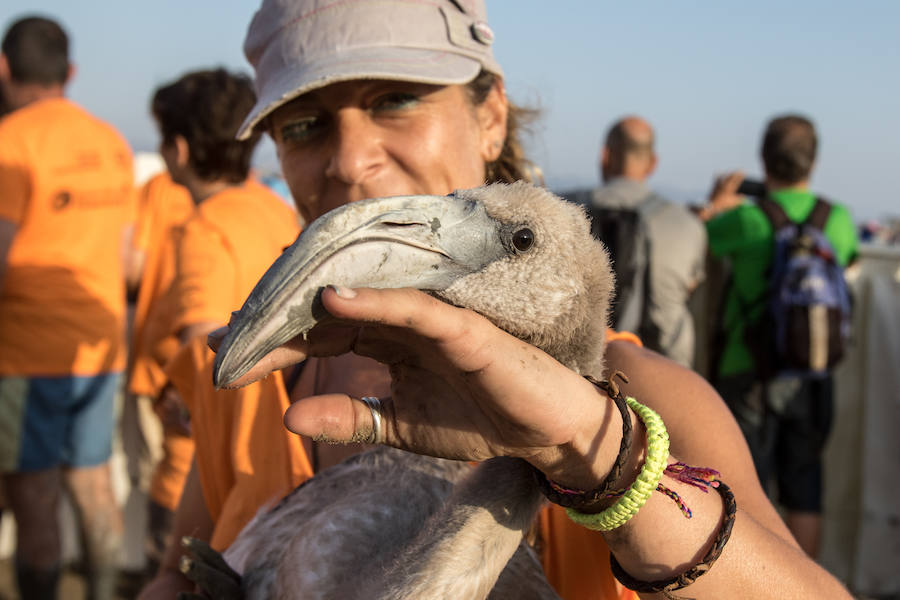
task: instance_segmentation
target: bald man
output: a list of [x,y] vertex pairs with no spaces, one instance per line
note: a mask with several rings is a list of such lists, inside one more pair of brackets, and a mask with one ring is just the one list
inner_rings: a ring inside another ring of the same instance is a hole
[[[624,256],[615,257],[619,280],[616,287],[618,295],[613,314],[615,329],[637,333],[647,346],[690,368],[694,358],[695,335],[693,321],[687,306],[690,295],[703,278],[706,249],[706,234],[702,223],[683,206],[668,201],[652,191],[645,183],[657,167],[653,128],[641,117],[629,116],[618,121],[609,130],[600,157],[600,170],[604,186],[593,190],[588,201],[597,232],[600,221],[610,222],[606,229],[608,238],[635,237],[631,245],[618,242]],[[634,227],[625,227],[633,221]]]

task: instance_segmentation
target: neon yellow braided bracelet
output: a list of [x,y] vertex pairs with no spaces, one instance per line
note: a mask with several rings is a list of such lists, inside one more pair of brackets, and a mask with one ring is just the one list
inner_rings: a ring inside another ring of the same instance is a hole
[[589,529],[601,531],[609,531],[621,526],[631,519],[647,501],[657,486],[666,468],[669,454],[669,437],[663,421],[654,410],[639,403],[632,397],[626,397],[626,402],[636,413],[643,423],[647,433],[647,448],[645,461],[635,481],[625,493],[610,507],[599,513],[593,514],[580,512],[570,508],[565,509],[569,518],[576,523]]

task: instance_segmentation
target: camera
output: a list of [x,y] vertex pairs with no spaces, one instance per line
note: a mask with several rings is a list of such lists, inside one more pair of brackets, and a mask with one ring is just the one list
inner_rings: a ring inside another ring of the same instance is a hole
[[736,194],[754,197],[762,197],[766,196],[768,192],[764,183],[760,181],[745,178],[738,187]]

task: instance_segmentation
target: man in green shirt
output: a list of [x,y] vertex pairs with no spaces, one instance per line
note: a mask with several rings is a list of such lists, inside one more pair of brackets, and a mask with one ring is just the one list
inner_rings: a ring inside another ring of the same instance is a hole
[[[736,193],[744,174],[732,173],[717,179],[707,206],[699,214],[706,223],[710,250],[715,257],[730,259],[732,279],[727,290],[722,324],[725,340],[717,362],[716,387],[733,411],[747,439],[763,486],[772,478],[777,478],[780,500],[787,510],[786,522],[801,545],[813,558],[817,555],[821,528],[822,469],[821,454],[830,429],[832,414],[832,379],[762,378],[758,373],[754,356],[746,341],[746,333],[759,326],[766,306],[769,271],[774,249],[774,232],[769,220],[755,202],[748,201]],[[761,151],[769,197],[775,201],[792,221],[800,223],[806,220],[816,203],[816,195],[809,190],[809,180],[816,156],[817,138],[813,124],[803,116],[789,115],[773,119],[766,128]],[[855,255],[857,244],[856,230],[848,210],[842,206],[833,204],[823,232],[834,248],[838,263],[845,267]]]

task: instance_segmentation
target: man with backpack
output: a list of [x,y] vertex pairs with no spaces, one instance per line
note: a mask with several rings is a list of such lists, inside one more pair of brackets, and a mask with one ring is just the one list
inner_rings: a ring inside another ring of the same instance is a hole
[[693,364],[695,340],[694,324],[687,306],[689,296],[703,278],[706,249],[706,236],[701,222],[683,206],[668,201],[651,190],[645,182],[655,171],[657,159],[654,149],[654,131],[641,117],[631,116],[618,121],[609,129],[600,158],[600,171],[605,186],[561,195],[586,206],[591,217],[593,233],[609,250],[616,277],[616,293],[612,308],[611,324],[616,330],[636,332],[646,346],[687,367]]
[[764,488],[773,477],[778,483],[779,500],[787,510],[786,522],[804,551],[816,558],[821,534],[822,488],[822,452],[831,426],[833,394],[832,371],[848,340],[850,301],[842,270],[855,255],[857,243],[855,226],[847,209],[816,196],[808,187],[816,155],[817,137],[813,124],[803,116],[787,115],[772,119],[765,132],[761,152],[765,173],[765,186],[751,202],[739,194],[744,174],[734,172],[718,179],[701,214],[706,223],[712,255],[730,260],[732,278],[727,288],[721,326],[724,338],[714,376],[718,390],[732,410],[745,435]]

